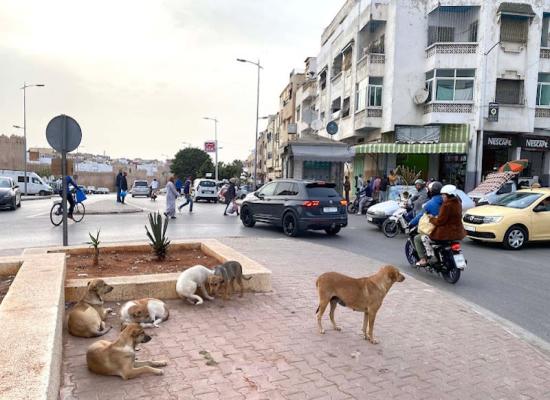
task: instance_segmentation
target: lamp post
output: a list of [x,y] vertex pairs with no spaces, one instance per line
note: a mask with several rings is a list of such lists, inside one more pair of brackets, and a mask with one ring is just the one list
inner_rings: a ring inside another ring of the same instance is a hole
[[207,117],[203,117],[203,119],[212,121],[214,122],[215,130],[215,179],[217,183],[218,181],[218,149],[217,130],[217,126],[219,121],[215,118]]
[[253,185],[255,191],[257,187],[257,151],[258,133],[259,111],[259,105],[260,83],[260,70],[263,68],[260,63],[259,59],[255,62],[244,59],[238,58],[237,61],[240,62],[254,64],[257,68],[257,93],[256,116],[256,120],[255,141],[254,152],[255,156],[254,169],[254,181]]
[[[27,179],[28,181],[27,174],[27,145],[26,130],[27,126],[26,121],[26,89],[30,87],[44,87],[44,84],[26,84],[26,81],[21,89],[23,90],[23,112],[24,110],[23,126],[22,128],[24,132],[24,190],[27,195]],[[15,128],[21,129],[21,127],[14,125]]]

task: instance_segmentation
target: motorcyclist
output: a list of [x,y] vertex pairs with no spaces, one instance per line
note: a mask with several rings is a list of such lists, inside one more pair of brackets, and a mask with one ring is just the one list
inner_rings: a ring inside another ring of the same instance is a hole
[[373,188],[370,180],[368,180],[366,185],[362,186],[358,194],[359,200],[358,210],[357,214],[360,215],[362,214],[362,210],[364,205],[368,200],[372,198],[373,192]]
[[[439,181],[433,181],[428,186],[428,194],[431,197],[429,201],[424,204],[423,208],[409,224],[409,228],[417,226],[420,219],[425,213],[433,217],[439,215],[440,209],[443,202],[443,199],[440,193],[443,186]],[[417,266],[426,266],[427,262],[427,257],[432,255],[431,246],[429,246],[429,239],[426,235],[419,233],[414,238],[414,242],[416,250],[420,259],[417,263]]]
[[466,235],[462,221],[462,204],[459,197],[456,194],[457,187],[453,185],[445,185],[441,190],[441,195],[443,199],[443,203],[440,209],[438,216],[432,217],[431,216],[430,221],[435,227],[430,236],[431,241],[449,241],[462,240]]
[[422,207],[428,199],[428,190],[426,189],[426,185],[425,181],[421,179],[418,179],[414,182],[417,193],[411,197],[411,202],[413,205],[413,212],[415,216],[422,211]]

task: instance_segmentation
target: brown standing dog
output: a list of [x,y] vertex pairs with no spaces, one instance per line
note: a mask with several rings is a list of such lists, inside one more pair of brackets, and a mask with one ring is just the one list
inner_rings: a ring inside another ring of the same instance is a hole
[[163,375],[163,370],[156,367],[163,367],[167,365],[167,361],[135,361],[135,349],[138,344],[149,342],[151,337],[146,335],[142,327],[136,323],[131,323],[123,330],[116,341],[112,342],[104,340],[100,340],[92,344],[87,350],[86,357],[88,369],[93,372],[102,375],[112,375],[122,377],[124,380],[131,379],[145,373],[152,373],[156,375]]
[[402,282],[405,278],[395,266],[384,266],[377,273],[371,276],[362,278],[353,278],[334,272],[323,273],[316,281],[316,285],[318,289],[319,301],[319,306],[317,310],[317,318],[319,330],[321,334],[325,333],[321,321],[323,315],[328,304],[330,303],[330,309],[329,316],[335,330],[341,330],[336,324],[334,318],[334,312],[338,303],[351,309],[364,312],[364,320],[362,330],[365,339],[374,344],[379,342],[373,337],[373,331],[376,315],[382,303],[385,296],[395,282]]
[[113,290],[113,287],[108,285],[101,279],[94,279],[88,283],[85,295],[68,313],[68,328],[70,335],[88,338],[101,336],[107,333],[111,328],[105,329],[105,321],[107,314],[112,309],[105,309],[103,306],[104,303],[103,296]]

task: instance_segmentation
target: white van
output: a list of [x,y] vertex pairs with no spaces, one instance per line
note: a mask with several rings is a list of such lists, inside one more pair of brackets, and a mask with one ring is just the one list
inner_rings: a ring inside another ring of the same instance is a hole
[[193,184],[193,200],[196,201],[201,200],[205,200],[209,202],[217,202],[218,197],[217,192],[217,185],[215,180],[211,179],[206,179],[196,179]]
[[23,194],[27,194],[44,196],[53,194],[53,190],[52,187],[45,183],[43,179],[40,176],[33,172],[27,172],[27,193],[25,193],[25,176],[24,171],[4,170],[0,170],[0,176],[10,177],[14,180]]

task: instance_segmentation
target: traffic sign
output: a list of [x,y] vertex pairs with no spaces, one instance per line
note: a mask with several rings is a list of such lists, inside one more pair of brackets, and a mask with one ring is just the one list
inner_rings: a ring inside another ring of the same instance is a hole
[[214,141],[205,141],[204,146],[204,151],[210,153],[216,152],[216,142]]
[[327,133],[332,136],[333,135],[335,135],[338,131],[338,125],[335,121],[331,121],[327,124],[326,129]]
[[82,137],[82,132],[78,123],[72,118],[66,115],[60,115],[54,118],[47,124],[46,133],[47,140],[51,147],[60,153],[73,151],[80,145]]

